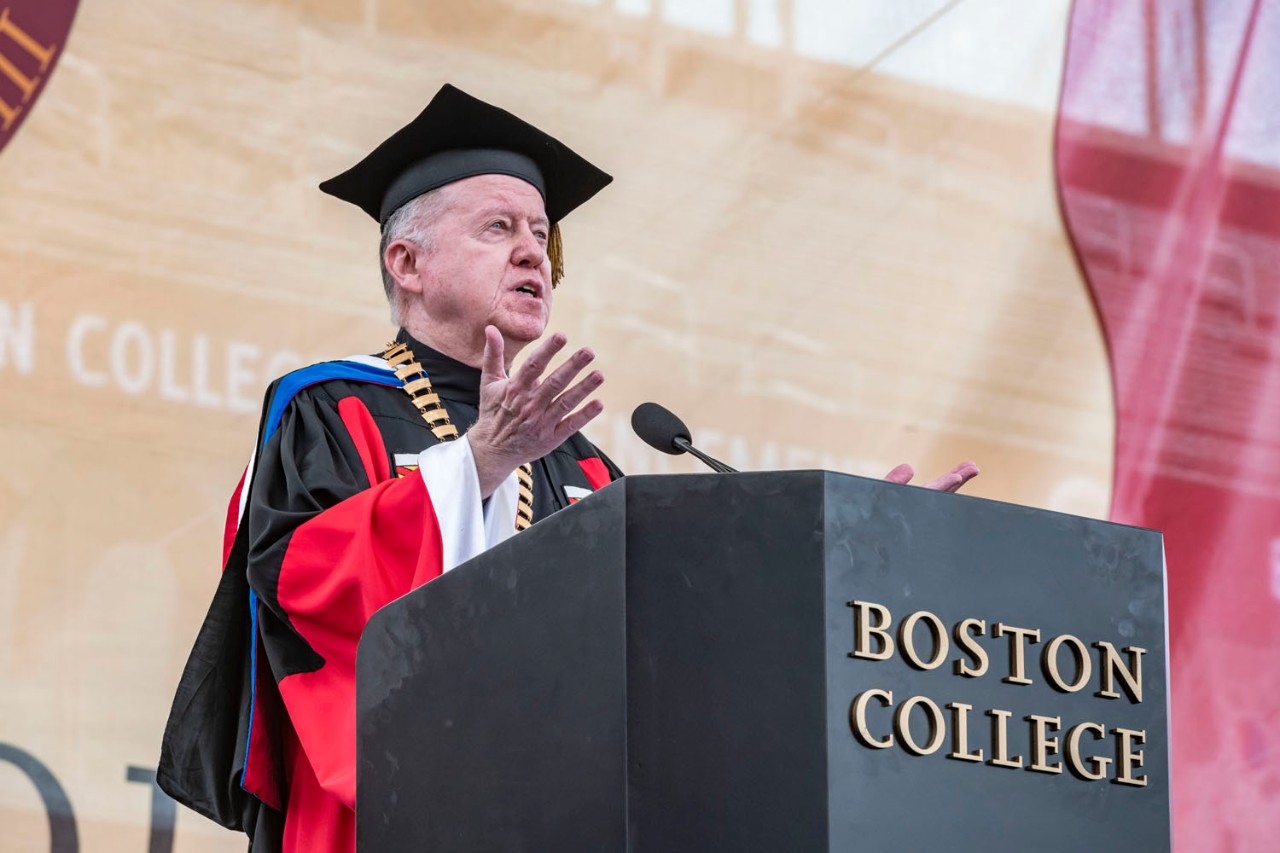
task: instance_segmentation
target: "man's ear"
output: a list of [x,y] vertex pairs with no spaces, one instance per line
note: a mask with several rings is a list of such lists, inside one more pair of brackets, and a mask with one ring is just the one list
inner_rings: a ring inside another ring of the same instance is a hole
[[384,264],[400,289],[412,293],[421,293],[423,288],[417,267],[418,256],[422,249],[418,245],[402,239],[393,241],[387,246],[384,256]]

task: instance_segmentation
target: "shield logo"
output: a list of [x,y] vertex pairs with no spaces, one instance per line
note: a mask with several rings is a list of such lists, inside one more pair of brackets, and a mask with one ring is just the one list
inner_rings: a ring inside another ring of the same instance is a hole
[[31,112],[53,71],[67,41],[78,5],[78,0],[0,0],[0,152],[5,147]]

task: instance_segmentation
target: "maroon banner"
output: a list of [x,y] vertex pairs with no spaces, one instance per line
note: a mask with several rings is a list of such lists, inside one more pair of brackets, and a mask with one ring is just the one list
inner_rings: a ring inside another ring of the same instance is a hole
[[78,0],[0,0],[0,152],[7,145],[30,113],[53,71],[67,41],[78,5]]
[[1056,166],[1064,216],[1101,320],[1110,352],[1117,412],[1116,464],[1112,519],[1165,531],[1169,585],[1175,836],[1178,849],[1201,852],[1273,849],[1280,834],[1280,677],[1280,297],[1280,4],[1258,0],[1075,0],[1057,134]]

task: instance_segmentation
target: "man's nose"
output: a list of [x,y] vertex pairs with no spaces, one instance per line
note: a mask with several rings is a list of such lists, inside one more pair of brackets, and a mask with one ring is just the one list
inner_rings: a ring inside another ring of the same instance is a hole
[[516,231],[517,237],[512,259],[517,266],[540,267],[546,256],[546,249],[533,230],[528,224],[521,224]]

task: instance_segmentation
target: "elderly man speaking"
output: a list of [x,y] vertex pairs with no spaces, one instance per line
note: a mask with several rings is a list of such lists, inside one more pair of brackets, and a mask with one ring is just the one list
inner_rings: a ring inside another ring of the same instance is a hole
[[214,820],[250,835],[252,851],[354,851],[355,840],[355,655],[360,633],[376,609],[621,475],[578,431],[603,410],[591,396],[604,380],[597,370],[582,376],[594,353],[580,348],[551,371],[550,363],[566,344],[563,334],[550,335],[511,373],[513,358],[545,333],[562,267],[558,222],[608,184],[611,178],[547,134],[502,110],[445,85],[421,114],[350,170],[320,186],[325,192],[361,207],[382,225],[382,277],[399,335],[378,354],[313,365],[277,380],[268,391],[253,459],[231,503],[221,582],[178,689],[164,738],[158,780],[172,796]]
[[[510,114],[445,85],[421,114],[348,171],[320,186],[326,192],[358,206],[380,223],[382,278],[399,335],[378,354],[313,365],[278,379],[267,393],[253,458],[231,502],[220,584],[179,685],[163,742],[157,781],[172,797],[225,826],[248,833],[253,853],[355,851],[355,662],[358,639],[378,608],[620,476],[616,467],[577,432],[603,410],[591,396],[604,380],[597,370],[582,376],[594,354],[581,348],[550,369],[566,340],[553,333],[511,373],[514,357],[544,334],[563,265],[558,222],[612,179],[557,140]],[[927,487],[955,490],[978,472],[966,462]],[[886,478],[906,483],[913,474],[904,464]]]

